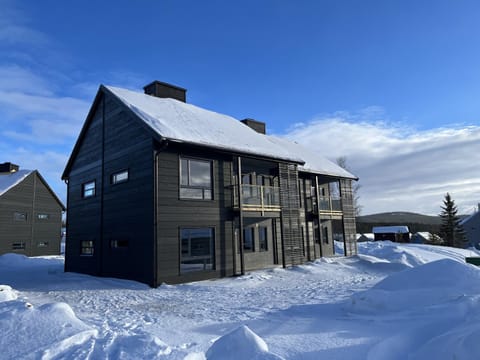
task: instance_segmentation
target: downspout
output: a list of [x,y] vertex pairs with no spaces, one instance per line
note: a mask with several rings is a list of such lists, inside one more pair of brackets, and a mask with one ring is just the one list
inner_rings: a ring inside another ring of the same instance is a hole
[[[66,263],[67,255],[66,257],[67,250],[67,246],[68,226],[68,218],[69,199],[69,181],[68,179],[64,179],[65,184],[67,185],[66,202],[66,208],[65,227],[66,234],[65,237],[65,241],[64,256],[65,258],[64,271],[66,271],[65,265]],[[60,242],[60,253],[61,251],[61,240]]]
[[[34,244],[34,238],[35,230],[34,232],[35,224],[35,213],[36,201],[37,183],[36,178],[37,180],[37,174],[35,170],[33,173],[33,189],[32,210],[31,231],[30,245],[29,247],[28,256],[34,256],[33,250],[35,249]],[[27,252],[26,249],[25,247],[25,252]]]
[[154,208],[153,213],[153,274],[153,287],[157,287],[159,285],[158,282],[158,228],[158,169],[159,159],[158,161],[159,154],[167,148],[169,144],[167,140],[162,140],[159,149],[153,151],[154,161],[153,160],[154,169],[154,183],[153,190],[154,194],[153,199],[153,204]]
[[98,249],[99,247],[99,266],[100,274],[98,275],[103,275],[103,257],[104,235],[104,181],[105,163],[104,165],[105,157],[105,95],[103,95],[102,100],[102,136],[101,159],[101,182],[100,205],[100,239]]
[[244,226],[243,213],[243,203],[242,184],[241,157],[238,155],[237,160],[238,191],[239,207],[240,212],[239,217],[239,228],[240,250],[240,255],[241,275],[245,274],[244,248],[244,239],[243,230]]
[[158,151],[154,150],[153,154],[154,158],[153,164],[154,168],[154,180],[153,178],[154,183],[153,190],[154,194],[153,199],[153,248],[153,287],[158,287],[158,279],[157,246],[157,212],[158,214],[157,207],[158,185]]

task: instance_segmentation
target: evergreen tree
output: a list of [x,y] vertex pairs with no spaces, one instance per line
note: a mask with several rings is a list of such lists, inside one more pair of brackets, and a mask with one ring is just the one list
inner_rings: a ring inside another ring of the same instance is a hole
[[463,228],[460,223],[460,219],[457,215],[457,208],[454,202],[449,193],[447,193],[443,202],[444,206],[441,206],[442,212],[440,213],[441,221],[442,221],[440,229],[441,235],[443,238],[445,245],[455,247],[464,248],[467,243],[465,235]]

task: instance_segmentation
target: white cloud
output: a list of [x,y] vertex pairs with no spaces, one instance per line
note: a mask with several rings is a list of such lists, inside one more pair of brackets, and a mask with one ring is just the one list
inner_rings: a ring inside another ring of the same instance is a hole
[[320,118],[304,124],[298,124],[289,131],[286,136],[306,145],[333,160],[345,155],[352,172],[360,177],[360,203],[365,214],[387,211],[410,211],[434,215],[440,212],[444,195],[449,191],[461,212],[470,211],[480,200],[480,174],[478,166],[480,162],[480,127],[472,126],[441,128],[420,131],[401,124],[378,121],[370,122],[364,118],[369,112],[353,116],[347,113],[340,113]]

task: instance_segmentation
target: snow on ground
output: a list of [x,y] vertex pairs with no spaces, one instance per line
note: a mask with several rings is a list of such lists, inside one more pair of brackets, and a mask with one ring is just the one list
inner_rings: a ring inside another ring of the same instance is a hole
[[136,282],[63,272],[63,256],[30,258],[13,254],[0,255],[0,359],[99,359],[183,359],[187,360],[216,359],[394,359],[474,359],[480,352],[480,269],[465,263],[465,256],[478,256],[474,251],[416,244],[398,244],[387,242],[359,243],[359,256],[323,258],[312,263],[288,269],[279,268],[249,273],[240,277],[178,285],[163,285],[155,290]]

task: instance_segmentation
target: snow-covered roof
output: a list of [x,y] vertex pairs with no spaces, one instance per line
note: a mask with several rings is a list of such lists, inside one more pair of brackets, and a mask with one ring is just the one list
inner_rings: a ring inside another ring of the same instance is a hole
[[409,229],[408,226],[384,226],[382,227],[373,227],[372,232],[375,233],[409,233]]
[[460,221],[460,225],[466,225],[471,221],[477,217],[480,217],[480,211],[475,211],[475,212],[464,218]]
[[356,236],[357,241],[359,238],[364,237],[369,239],[374,240],[374,234],[372,233],[357,233]]
[[282,138],[273,136],[269,136],[269,138],[293,154],[295,154],[302,159],[305,163],[299,167],[299,171],[303,171],[346,178],[357,179],[357,177],[333,162],[295,142]]
[[34,171],[30,170],[21,170],[12,173],[0,174],[0,196],[7,192],[9,190],[14,187],[21,182],[29,175]]
[[104,87],[115,96],[151,128],[162,137],[172,141],[200,145],[242,153],[290,161],[300,163],[304,163],[300,157],[277,144],[268,137],[255,131],[239,121],[232,117],[211,111],[170,98],[160,98],[116,87],[106,86]]
[[300,164],[299,170],[346,178],[357,179],[356,177],[333,162],[305,148],[299,144],[282,138],[264,135],[259,133],[232,117],[208,110],[170,98],[160,98],[129,90],[110,86],[103,86],[116,97],[159,135],[168,140],[206,146],[248,154],[296,162]]

